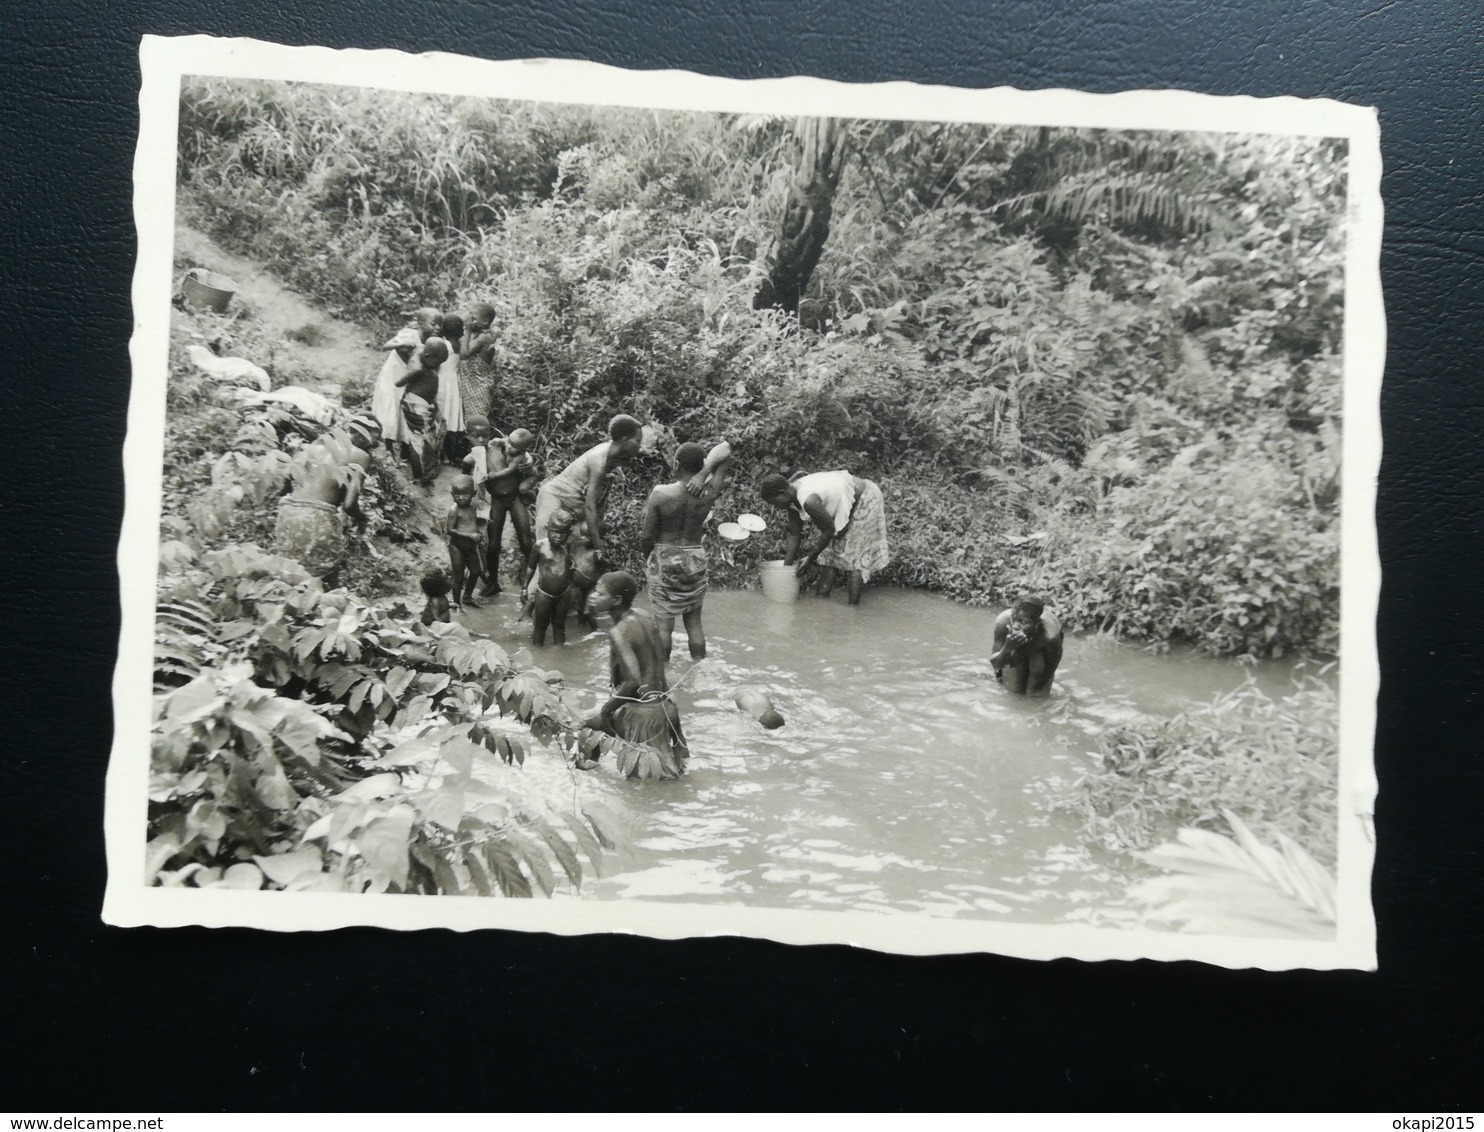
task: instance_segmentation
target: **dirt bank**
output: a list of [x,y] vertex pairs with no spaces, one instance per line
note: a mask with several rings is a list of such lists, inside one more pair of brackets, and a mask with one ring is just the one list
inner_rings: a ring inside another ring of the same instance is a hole
[[382,364],[378,336],[367,328],[332,317],[245,258],[222,249],[205,234],[189,226],[178,223],[175,234],[175,262],[180,273],[197,266],[228,275],[240,285],[229,311],[240,311],[258,321],[265,336],[275,343],[272,358],[250,358],[276,377],[282,370],[313,373],[318,384],[343,388],[368,382]]
[[[384,336],[360,325],[331,316],[307,298],[289,288],[250,259],[224,250],[205,234],[185,224],[176,225],[174,258],[178,277],[191,267],[201,267],[230,276],[239,287],[226,312],[227,339],[223,353],[234,354],[231,326],[251,327],[258,348],[240,351],[271,375],[275,388],[287,384],[306,385],[344,404],[345,394],[355,389],[365,396],[386,357],[378,348]],[[442,559],[442,537],[436,531],[449,504],[449,484],[459,471],[445,465],[427,490],[409,483],[408,491],[423,505],[406,519],[407,525],[421,531],[428,540],[428,558]],[[421,603],[413,575],[402,579],[411,603]],[[383,539],[371,539],[373,552],[390,549]],[[514,529],[507,526],[505,546],[515,546]],[[268,356],[260,356],[264,341]],[[511,561],[507,552],[505,565],[508,571]]]

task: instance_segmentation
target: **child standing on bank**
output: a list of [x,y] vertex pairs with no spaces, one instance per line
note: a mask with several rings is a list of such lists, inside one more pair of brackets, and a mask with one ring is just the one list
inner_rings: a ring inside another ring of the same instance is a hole
[[530,501],[537,482],[536,464],[531,452],[535,437],[528,429],[516,428],[506,438],[489,440],[487,447],[487,472],[485,484],[490,499],[489,530],[488,583],[482,593],[485,597],[500,592],[498,572],[505,523],[507,514],[514,529],[522,566],[521,581],[523,586],[526,579],[524,572],[531,557],[533,538]]
[[466,475],[459,475],[451,482],[450,491],[453,502],[446,519],[451,570],[453,586],[452,595],[456,606],[480,607],[472,599],[475,582],[485,574],[484,549],[486,534],[486,520],[481,517],[474,505],[475,487],[473,479]]

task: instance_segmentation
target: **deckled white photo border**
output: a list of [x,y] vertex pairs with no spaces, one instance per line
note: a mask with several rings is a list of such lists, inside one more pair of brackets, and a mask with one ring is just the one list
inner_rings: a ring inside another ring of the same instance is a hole
[[[1375,969],[1375,923],[1370,900],[1375,784],[1372,753],[1379,675],[1374,634],[1380,572],[1374,516],[1381,443],[1378,405],[1386,345],[1379,265],[1382,220],[1378,121],[1374,110],[1326,100],[1210,96],[1182,91],[1136,91],[1101,96],[1070,91],[969,90],[898,82],[855,85],[811,78],[731,80],[673,71],[632,72],[587,62],[544,60],[492,62],[450,55],[282,46],[255,40],[148,36],[142,42],[141,128],[134,170],[134,199],[139,248],[133,287],[132,384],[125,445],[126,505],[119,550],[122,626],[113,693],[116,728],[106,783],[105,827],[109,878],[102,912],[105,922],[121,926],[245,926],[279,930],[320,930],[352,925],[394,928],[504,928],[571,935],[612,931],[668,939],[735,934],[797,944],[841,943],[912,955],[980,951],[1030,958],[1199,960],[1234,968]],[[912,913],[836,912],[574,899],[535,900],[150,888],[144,882],[155,589],[157,575],[175,205],[177,127],[181,77],[189,75],[276,79],[491,97],[687,110],[1343,137],[1349,140],[1342,523],[1338,929],[1334,942],[1294,942],[1121,929],[953,920]]]

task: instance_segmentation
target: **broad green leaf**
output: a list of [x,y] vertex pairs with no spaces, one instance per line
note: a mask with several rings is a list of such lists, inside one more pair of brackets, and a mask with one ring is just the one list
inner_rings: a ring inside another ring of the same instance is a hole
[[574,887],[579,887],[582,879],[582,871],[579,859],[572,847],[556,830],[544,822],[533,824],[532,830],[548,847]]
[[273,765],[258,776],[255,785],[258,796],[269,809],[285,811],[293,809],[298,803],[299,796],[290,783],[281,765],[274,760]]
[[470,775],[478,749],[472,744],[466,735],[454,735],[443,741],[439,748],[440,760],[448,769],[450,774],[455,777],[466,778]]
[[603,877],[603,867],[604,861],[602,848],[582,819],[573,815],[564,815],[564,820],[572,832],[579,845],[590,861],[594,874],[599,877]]
[[416,736],[396,745],[372,765],[392,767],[416,765],[440,757],[439,751],[431,739],[424,736]]
[[301,877],[322,872],[324,865],[323,855],[317,847],[305,846],[288,853],[271,856],[254,855],[254,859],[270,881],[285,888]]
[[522,897],[530,897],[532,893],[529,882],[520,871],[518,864],[513,855],[502,845],[495,841],[488,841],[482,846],[485,859],[503,894],[507,896]]
[[477,852],[472,848],[465,853],[463,860],[465,866],[470,874],[471,880],[480,896],[488,897],[492,895],[493,891],[488,873]]
[[148,843],[146,851],[145,871],[146,883],[151,885],[155,882],[157,875],[166,863],[179,852],[181,845],[179,837],[172,833],[159,835]]
[[248,862],[241,862],[228,868],[220,881],[211,886],[248,891],[258,891],[262,886],[265,874],[255,865]]
[[395,773],[383,772],[357,782],[345,789],[338,797],[346,801],[368,801],[401,793],[401,780]]
[[371,821],[355,840],[361,855],[378,881],[377,890],[382,891],[389,885],[406,890],[409,867],[409,849],[414,821],[414,811],[409,807],[399,805]]
[[582,804],[582,814],[593,828],[594,832],[605,848],[611,849],[616,848],[618,842],[622,840],[626,823],[604,804],[586,799]]
[[555,878],[545,852],[536,842],[514,827],[507,827],[503,832],[503,836],[517,860],[524,864],[548,898],[552,895],[555,885]]
[[385,678],[388,691],[394,696],[400,697],[411,683],[416,675],[415,670],[400,666],[392,669]]
[[422,791],[411,799],[425,821],[431,822],[450,830],[456,830],[463,818],[465,811],[463,790],[441,786],[434,789]]
[[207,715],[224,701],[217,694],[215,683],[210,674],[204,673],[194,680],[170,694],[168,700],[167,717],[178,723],[186,723]]
[[324,837],[329,836],[332,830],[332,826],[336,819],[338,813],[333,813],[324,815],[315,821],[306,829],[301,838],[304,843]]

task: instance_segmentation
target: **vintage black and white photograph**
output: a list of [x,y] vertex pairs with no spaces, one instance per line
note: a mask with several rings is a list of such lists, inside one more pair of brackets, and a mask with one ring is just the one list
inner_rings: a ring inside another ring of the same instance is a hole
[[1377,267],[1381,219],[1375,114],[1335,103],[1213,98],[1179,92],[1108,96],[724,79],[553,62],[497,63],[187,38],[146,41],[136,200],[140,242],[121,569],[124,611],[108,804],[110,923],[322,928],[351,924],[752,936],[919,952],[1179,958],[1270,968],[1374,966],[1369,894],[1377,575],[1373,511],[1384,331]]

